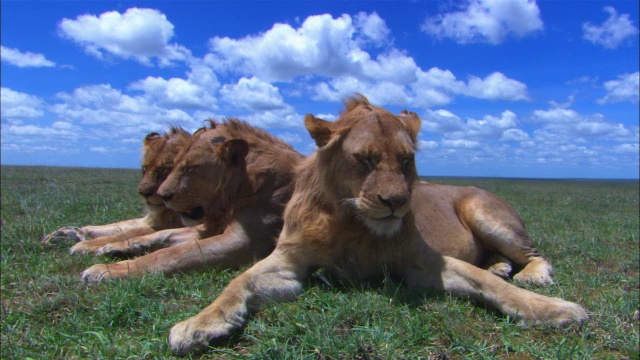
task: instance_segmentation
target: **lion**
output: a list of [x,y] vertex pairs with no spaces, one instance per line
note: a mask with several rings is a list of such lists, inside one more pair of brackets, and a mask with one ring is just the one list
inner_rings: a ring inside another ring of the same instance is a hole
[[524,223],[516,212],[506,201],[494,194],[472,186],[463,187],[420,182],[414,185],[411,200],[411,209],[415,215],[416,226],[422,237],[430,247],[440,253],[486,269],[494,274],[507,279],[515,268],[519,270],[512,279],[520,283],[539,285],[552,284],[552,265],[548,260],[541,256],[528,235]]
[[92,225],[81,227],[70,226],[61,228],[43,237],[42,242],[46,244],[54,243],[66,238],[81,242],[92,239],[108,242],[119,241],[152,233],[163,229],[174,228],[183,226],[177,213],[167,208],[161,199],[156,194],[157,188],[165,179],[172,169],[174,160],[179,151],[187,144],[191,135],[180,127],[171,126],[169,131],[161,135],[155,132],[150,133],[143,139],[142,178],[136,189],[145,202],[145,215],[141,218],[127,220],[105,225]]
[[305,126],[319,147],[316,152],[304,160],[297,169],[294,192],[285,209],[283,228],[272,253],[233,280],[211,305],[198,314],[173,326],[169,335],[169,346],[178,354],[204,350],[213,342],[226,338],[243,327],[250,313],[269,301],[293,301],[302,291],[302,282],[314,269],[324,268],[355,279],[379,276],[385,273],[398,276],[408,286],[442,289],[459,296],[468,296],[486,303],[518,321],[530,324],[549,324],[558,326],[586,320],[589,315],[580,305],[556,298],[547,297],[512,285],[495,275],[461,260],[439,254],[421,236],[411,204],[413,187],[418,179],[414,158],[417,136],[422,122],[415,113],[403,111],[397,117],[382,108],[371,105],[366,98],[360,96],[347,100],[345,110],[336,122],[325,121],[310,115],[305,116]]
[[157,194],[169,208],[179,214],[183,222],[191,227],[166,230],[124,241],[105,244],[90,251],[100,254],[115,254],[138,255],[146,250],[152,253],[140,257],[111,264],[97,264],[84,271],[82,277],[86,283],[150,273],[170,274],[204,268],[213,269],[233,268],[252,263],[267,256],[275,246],[275,241],[282,227],[284,208],[293,193],[295,167],[304,157],[283,141],[238,119],[228,119],[220,124],[210,120],[210,125],[194,133],[191,143],[177,157],[172,171],[158,189]]

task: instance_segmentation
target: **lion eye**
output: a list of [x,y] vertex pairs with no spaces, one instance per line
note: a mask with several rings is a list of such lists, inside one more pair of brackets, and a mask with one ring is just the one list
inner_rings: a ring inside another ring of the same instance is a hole
[[147,171],[148,168],[146,166],[142,166],[142,174],[144,175]]
[[407,157],[403,158],[401,163],[402,169],[403,171],[407,171],[412,163],[413,163],[414,158],[412,157]]
[[159,179],[166,178],[171,171],[171,169],[169,168],[164,168],[160,170],[159,171],[157,175],[157,176]]
[[375,168],[375,161],[370,156],[362,155],[354,155],[357,161],[361,164],[370,172]]

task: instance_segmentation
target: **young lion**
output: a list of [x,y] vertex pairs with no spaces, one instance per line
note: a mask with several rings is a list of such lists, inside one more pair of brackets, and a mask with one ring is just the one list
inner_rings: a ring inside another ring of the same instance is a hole
[[167,205],[181,216],[185,224],[194,225],[203,222],[198,226],[167,230],[125,241],[112,243],[92,248],[91,252],[113,254],[137,254],[149,250],[154,251],[147,255],[113,264],[97,264],[84,271],[82,276],[85,281],[92,282],[147,273],[161,273],[168,274],[202,268],[232,268],[251,263],[268,255],[274,248],[276,239],[282,227],[284,208],[293,191],[294,168],[304,158],[289,145],[265,132],[236,119],[231,119],[219,124],[210,121],[211,128],[203,128],[195,133],[190,144],[177,157],[173,170],[159,188],[157,192]]
[[438,254],[420,235],[410,204],[413,186],[417,179],[414,157],[416,139],[421,122],[416,114],[403,111],[398,117],[370,104],[363,96],[346,102],[346,110],[334,124],[308,115],[304,124],[320,148],[301,163],[296,176],[295,190],[285,210],[284,225],[275,250],[267,257],[233,280],[211,305],[195,316],[175,325],[170,331],[169,342],[173,351],[180,354],[193,350],[204,350],[212,341],[227,337],[244,325],[249,313],[266,301],[294,300],[302,290],[302,280],[315,268],[322,267],[356,278],[379,275],[385,271],[399,276],[407,285],[444,289],[456,295],[467,295],[491,305],[505,314],[527,323],[561,325],[585,320],[589,316],[581,306],[561,299],[546,297],[511,285],[495,275],[460,260]]
[[152,233],[159,230],[183,226],[178,215],[164,205],[163,201],[156,194],[157,188],[165,179],[173,167],[173,162],[176,155],[188,142],[191,135],[179,127],[171,127],[169,131],[162,135],[154,132],[147,135],[143,141],[142,178],[137,188],[138,192],[145,200],[146,214],[141,218],[127,220],[106,225],[77,227],[70,226],[61,228],[43,237],[42,242],[46,244],[56,243],[65,238],[70,238],[76,241],[82,241],[99,238],[103,243],[125,240],[134,237]]

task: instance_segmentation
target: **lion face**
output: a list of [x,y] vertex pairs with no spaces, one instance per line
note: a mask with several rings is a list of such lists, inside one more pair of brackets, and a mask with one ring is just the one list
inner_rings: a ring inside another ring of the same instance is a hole
[[409,211],[412,186],[417,177],[414,159],[416,137],[421,121],[415,114],[404,111],[397,117],[383,109],[371,106],[366,100],[360,99],[359,105],[349,110],[336,122],[332,123],[307,115],[305,123],[311,135],[319,146],[318,155],[318,164],[325,191],[338,202],[340,209],[346,206],[352,209],[357,218],[374,234],[383,237],[390,237],[398,233],[402,227],[404,217]]
[[173,169],[158,190],[158,194],[169,208],[179,213],[184,224],[188,226],[194,226],[200,223],[207,214],[220,212],[220,208],[226,206],[226,199],[234,193],[233,187],[238,186],[239,180],[245,170],[245,163],[244,159],[248,151],[248,145],[244,140],[234,139],[227,140],[214,129],[203,128],[194,134],[191,143],[178,154]]
[[159,187],[171,171],[173,167],[174,160],[179,152],[188,142],[191,136],[185,131],[180,128],[172,127],[170,131],[162,136],[157,133],[151,133],[146,136],[143,143],[142,178],[138,185],[137,190],[140,195],[144,198],[148,206],[152,206],[164,207],[164,203],[160,197],[156,193]]

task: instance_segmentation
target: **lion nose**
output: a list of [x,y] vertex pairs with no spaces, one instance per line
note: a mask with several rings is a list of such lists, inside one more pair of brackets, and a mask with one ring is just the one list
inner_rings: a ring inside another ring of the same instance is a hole
[[407,203],[408,199],[408,197],[401,195],[392,196],[388,197],[385,198],[380,195],[378,195],[380,201],[388,207],[389,207],[392,212],[403,206]]

